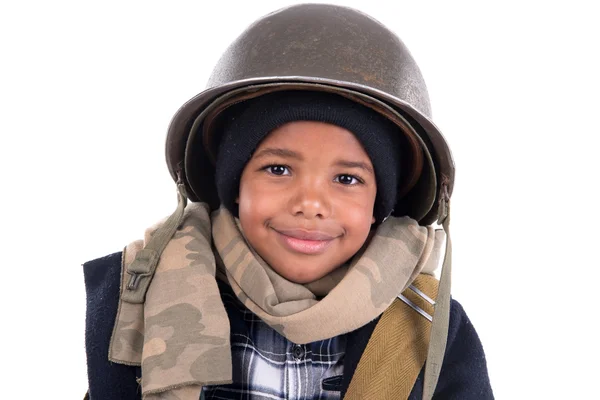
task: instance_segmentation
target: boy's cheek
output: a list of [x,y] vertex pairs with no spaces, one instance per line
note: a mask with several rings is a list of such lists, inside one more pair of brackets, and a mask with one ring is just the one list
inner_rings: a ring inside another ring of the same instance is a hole
[[256,206],[274,205],[285,201],[290,192],[284,185],[275,185],[258,179],[253,180],[246,180],[246,182],[241,182],[238,196],[236,200],[238,205],[243,206],[243,203],[251,203]]

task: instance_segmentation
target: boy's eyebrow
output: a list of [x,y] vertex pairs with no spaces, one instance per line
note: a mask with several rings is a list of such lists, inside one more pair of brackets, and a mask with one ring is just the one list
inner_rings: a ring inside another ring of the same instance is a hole
[[[302,155],[295,151],[289,149],[281,148],[265,148],[258,152],[254,157],[256,159],[263,157],[270,156],[277,156],[287,158],[291,158],[296,159],[302,161],[303,159]],[[374,171],[371,166],[364,162],[340,159],[335,161],[334,165],[339,167],[350,168],[358,168],[370,173],[374,175]]]
[[267,156],[277,156],[287,158],[293,158],[299,160],[304,160],[301,154],[292,150],[281,148],[265,148],[258,152],[253,158],[259,158]]
[[374,171],[372,167],[366,163],[364,162],[357,161],[343,160],[337,160],[334,165],[347,168],[359,168],[364,170],[374,175]]

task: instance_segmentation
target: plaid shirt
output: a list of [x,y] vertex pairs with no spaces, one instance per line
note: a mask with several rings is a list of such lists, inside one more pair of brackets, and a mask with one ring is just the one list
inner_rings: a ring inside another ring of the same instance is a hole
[[336,400],[340,398],[340,389],[346,340],[344,335],[325,340],[302,345],[292,343],[247,309],[243,305],[227,285],[219,282],[222,298],[230,320],[233,375],[233,383],[228,385],[205,386],[202,395],[205,400],[236,399],[240,400],[253,399],[267,400],[281,399],[298,400],[302,399],[325,400]]

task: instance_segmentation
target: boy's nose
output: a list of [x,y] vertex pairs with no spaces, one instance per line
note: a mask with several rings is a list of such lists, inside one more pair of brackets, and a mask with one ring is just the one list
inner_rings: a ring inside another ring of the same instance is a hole
[[326,190],[320,186],[312,185],[305,185],[297,188],[291,202],[291,211],[294,216],[300,216],[308,219],[317,218],[325,219],[329,217],[331,213],[331,205]]

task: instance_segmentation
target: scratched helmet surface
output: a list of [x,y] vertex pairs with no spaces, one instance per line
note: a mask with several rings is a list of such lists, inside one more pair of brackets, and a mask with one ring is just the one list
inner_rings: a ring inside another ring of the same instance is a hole
[[402,41],[391,31],[375,19],[359,11],[347,7],[319,4],[303,4],[278,10],[255,21],[228,47],[216,65],[205,90],[188,101],[176,112],[169,126],[166,144],[166,159],[172,178],[184,182],[189,200],[207,202],[214,210],[219,204],[215,182],[215,158],[220,138],[223,115],[238,103],[271,92],[281,90],[305,90],[333,92],[363,104],[386,116],[400,127],[399,132],[404,142],[401,184],[393,214],[399,216],[408,215],[423,224],[430,224],[438,218],[438,203],[442,196],[451,197],[454,180],[454,165],[451,153],[445,139],[432,121],[428,92],[419,67]]

